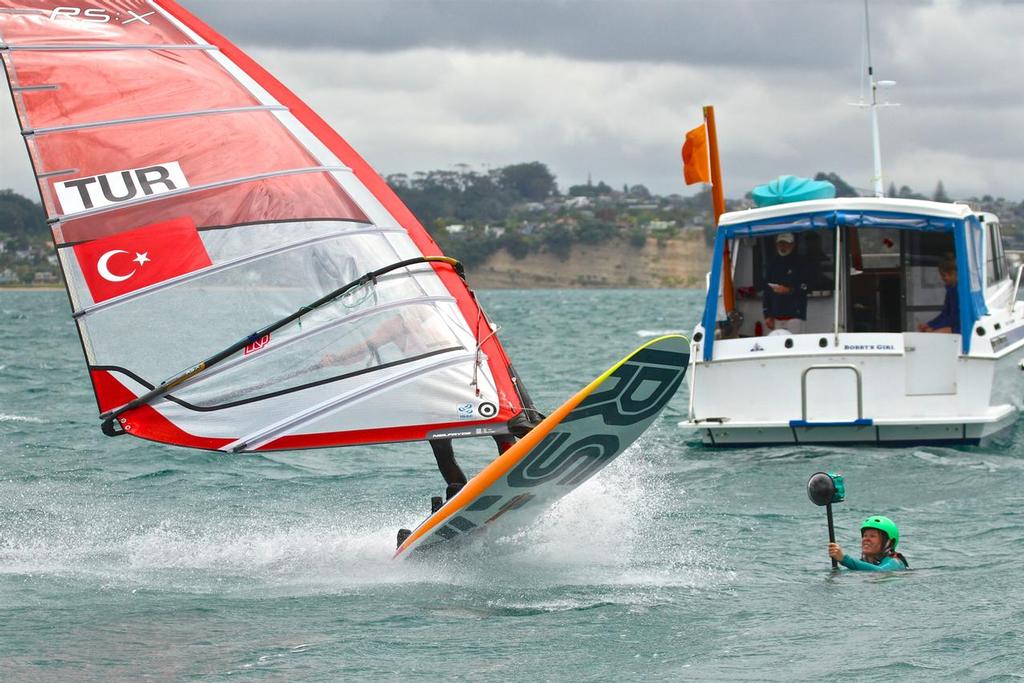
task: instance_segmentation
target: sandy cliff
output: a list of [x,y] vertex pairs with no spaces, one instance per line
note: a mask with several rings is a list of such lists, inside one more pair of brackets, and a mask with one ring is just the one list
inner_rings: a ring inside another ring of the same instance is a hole
[[521,288],[626,287],[649,288],[684,287],[702,287],[709,264],[711,251],[700,233],[694,233],[661,242],[650,237],[643,248],[633,246],[624,240],[615,240],[599,245],[574,244],[570,257],[564,261],[552,253],[533,253],[519,261],[502,249],[483,264],[468,269],[467,275],[470,286],[481,289]]

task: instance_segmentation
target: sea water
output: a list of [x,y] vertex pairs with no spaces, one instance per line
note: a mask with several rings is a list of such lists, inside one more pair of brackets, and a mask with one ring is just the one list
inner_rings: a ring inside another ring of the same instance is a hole
[[[425,443],[256,455],[228,455],[187,450],[101,434],[75,328],[62,292],[0,292],[0,680],[85,680],[510,680],[1009,680],[1024,677],[1024,433],[1018,428],[984,447],[786,447],[710,450],[676,424],[686,415],[686,385],[640,442],[530,527],[435,561],[392,562],[396,530],[420,522],[443,484]],[[697,291],[482,291],[479,295],[540,408],[550,410],[647,338],[692,327],[703,302]],[[858,554],[858,522],[870,513],[888,514],[902,526],[901,546],[914,569],[894,576],[830,571],[824,511],[806,499],[805,481],[818,470],[839,470],[847,479],[848,501],[835,506],[837,536],[848,552]],[[462,467],[474,473],[494,456],[490,439],[455,442]]]

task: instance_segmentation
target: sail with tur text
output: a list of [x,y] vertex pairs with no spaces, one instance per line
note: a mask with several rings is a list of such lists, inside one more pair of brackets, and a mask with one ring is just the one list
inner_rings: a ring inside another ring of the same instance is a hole
[[0,0],[0,54],[48,220],[106,432],[192,447],[230,451],[275,450],[501,433],[514,429],[528,403],[500,343],[453,259],[448,259],[378,174],[308,106],[235,46],[171,0]]

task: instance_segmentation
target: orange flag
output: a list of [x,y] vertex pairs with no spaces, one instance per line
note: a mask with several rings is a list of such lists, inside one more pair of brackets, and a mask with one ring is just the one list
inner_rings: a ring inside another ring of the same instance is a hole
[[705,125],[701,125],[687,132],[684,144],[682,148],[682,157],[684,168],[684,175],[685,183],[689,185],[699,182],[710,183],[710,170],[707,135]]

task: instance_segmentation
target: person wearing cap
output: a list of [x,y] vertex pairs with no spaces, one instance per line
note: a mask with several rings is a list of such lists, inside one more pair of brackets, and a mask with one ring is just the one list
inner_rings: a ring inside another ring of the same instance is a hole
[[795,334],[802,332],[806,316],[808,287],[807,283],[806,270],[795,252],[795,237],[793,233],[786,232],[778,235],[775,239],[775,256],[769,260],[766,269],[762,301],[765,326],[772,331],[783,329]]
[[899,571],[909,568],[909,564],[902,554],[896,551],[899,538],[899,530],[895,523],[887,517],[877,515],[866,518],[861,525],[861,545],[862,555],[860,561],[845,554],[841,547],[835,543],[828,543],[828,555],[848,569],[866,571]]

